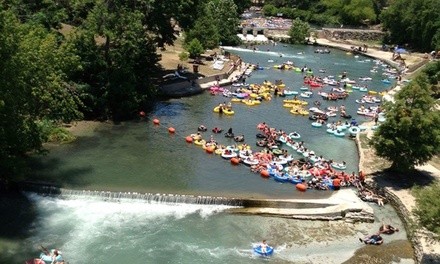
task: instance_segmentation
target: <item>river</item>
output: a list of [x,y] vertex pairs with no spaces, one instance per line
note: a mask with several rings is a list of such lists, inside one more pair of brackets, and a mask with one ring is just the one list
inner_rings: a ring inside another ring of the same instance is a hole
[[[6,197],[1,204],[8,217],[2,220],[0,247],[4,253],[0,257],[2,263],[23,263],[23,259],[38,255],[38,245],[61,248],[70,264],[81,263],[249,263],[269,261],[275,263],[339,263],[349,260],[356,250],[365,248],[358,237],[374,232],[382,220],[403,227],[392,207],[376,208],[377,223],[351,224],[339,221],[329,222],[303,221],[266,217],[230,214],[227,206],[160,202],[121,198],[117,199],[71,195],[55,197],[27,193],[22,197]],[[33,172],[28,179],[53,182],[69,189],[151,193],[205,195],[256,198],[325,198],[331,195],[330,191],[310,191],[303,193],[296,191],[293,185],[265,179],[253,173],[245,165],[235,166],[215,155],[205,153],[200,147],[185,142],[185,136],[196,132],[199,125],[203,124],[209,128],[218,127],[225,129],[232,127],[235,133],[244,135],[248,144],[255,147],[256,125],[263,121],[274,127],[300,133],[305,144],[319,155],[338,161],[346,161],[349,172],[358,170],[358,155],[354,141],[347,137],[339,138],[327,133],[324,128],[312,128],[307,117],[295,116],[282,106],[282,98],[275,98],[258,106],[234,104],[235,116],[220,116],[211,109],[228,98],[203,94],[191,97],[158,102],[145,119],[112,125],[103,125],[90,133],[81,134],[75,143],[51,147],[48,155],[31,160]],[[295,91],[302,86],[302,74],[291,71],[274,70],[272,65],[290,59],[298,65],[306,65],[314,70],[325,69],[327,75],[338,75],[345,71],[352,80],[369,75],[375,61],[364,57],[356,57],[331,48],[331,54],[316,54],[313,46],[272,46],[260,46],[256,52],[242,48],[226,49],[241,56],[246,62],[257,63],[266,69],[254,72],[246,81],[256,83],[281,79]],[[387,238],[383,248],[405,248],[399,253],[387,250],[392,260],[412,263],[411,249],[404,230]],[[311,107],[316,100],[321,101],[322,107],[344,104],[359,123],[366,119],[355,114],[358,105],[354,101],[363,95],[355,90],[347,100],[335,102],[322,101],[316,93],[309,101]],[[269,259],[262,259],[252,254],[251,245],[266,238],[275,248],[275,255]],[[380,72],[367,84],[377,92],[389,88],[380,81],[382,76]],[[213,134],[216,140],[225,144],[234,143],[220,134],[214,134],[208,131],[203,134],[208,139]],[[377,249],[368,247],[367,252],[372,256],[376,254]],[[160,125],[153,125],[152,118],[160,119]],[[168,127],[174,127],[177,133],[169,134]],[[331,91],[327,86],[323,91]]]

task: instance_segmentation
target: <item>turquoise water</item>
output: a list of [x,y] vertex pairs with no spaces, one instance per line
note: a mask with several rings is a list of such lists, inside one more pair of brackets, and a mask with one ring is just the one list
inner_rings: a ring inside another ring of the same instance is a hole
[[[364,246],[358,242],[358,237],[375,232],[383,219],[401,228],[402,224],[391,207],[378,209],[377,223],[350,224],[343,222],[320,222],[231,214],[225,206],[156,203],[136,200],[111,200],[71,196],[56,198],[27,194],[24,199],[2,199],[1,208],[9,217],[1,222],[0,245],[1,252],[0,263],[23,263],[23,259],[39,256],[38,245],[61,248],[70,263],[267,263],[340,263],[350,258],[356,250]],[[239,197],[302,198],[331,196],[331,192],[309,191],[305,193],[297,192],[292,184],[281,184],[252,173],[246,165],[235,166],[215,155],[205,153],[200,147],[186,143],[184,139],[202,124],[208,127],[233,128],[235,134],[245,134],[246,142],[255,148],[256,125],[263,121],[274,127],[290,131],[298,131],[307,146],[318,154],[338,161],[347,160],[348,171],[358,171],[358,155],[354,141],[348,138],[339,138],[326,134],[325,129],[313,129],[307,117],[292,116],[282,105],[282,98],[275,98],[258,106],[234,105],[235,116],[220,116],[212,112],[212,108],[228,98],[203,94],[191,97],[158,102],[146,119],[113,125],[102,125],[92,133],[81,136],[77,142],[52,148],[49,155],[33,160],[34,174],[29,178],[56,182],[64,187],[75,189],[162,193],[217,195]],[[315,69],[326,68],[328,74],[336,75],[345,70],[353,80],[369,74],[373,61],[357,58],[333,49],[331,54],[314,54],[311,46],[279,46],[260,47],[264,52],[254,52],[243,49],[232,49],[246,61],[270,68],[267,59],[280,60],[279,53],[283,54],[282,60],[288,59]],[[253,73],[246,82],[282,79],[294,90],[302,85],[302,75],[290,71],[284,72],[269,68]],[[275,247],[275,255],[268,260],[252,254],[252,244],[265,239]],[[346,101],[322,102],[323,106],[345,104],[352,116],[357,106],[353,101],[362,96],[354,92]],[[406,239],[406,232],[401,232],[385,239],[387,243]],[[378,91],[386,89],[377,75],[371,85]],[[217,141],[226,144],[234,143],[220,134],[214,134]],[[160,118],[161,126],[152,125],[153,118]],[[176,134],[168,134],[168,127],[175,127]],[[310,102],[321,99],[315,95]],[[204,137],[209,138],[211,133],[205,132]],[[17,209],[16,203],[24,205]]]
[[[209,139],[212,134],[218,142],[228,145],[235,143],[221,134],[210,133],[211,128],[220,127],[226,130],[231,127],[235,134],[244,134],[247,143],[257,151],[261,149],[255,146],[258,122],[267,122],[270,126],[290,132],[295,131],[300,133],[305,144],[317,154],[338,162],[347,161],[347,172],[357,171],[359,162],[355,142],[347,137],[339,138],[326,133],[326,128],[311,128],[311,121],[304,117],[291,115],[288,109],[282,106],[284,98],[276,97],[271,101],[264,101],[260,106],[248,106],[238,103],[234,103],[235,116],[217,115],[212,110],[217,104],[230,100],[220,95],[214,96],[207,93],[191,97],[171,100],[157,103],[147,118],[137,122],[127,122],[111,126],[102,126],[94,134],[81,137],[77,142],[55,148],[45,157],[37,159],[34,164],[35,172],[31,177],[58,182],[67,188],[101,190],[203,194],[255,197],[312,197],[329,195],[321,192],[297,193],[292,184],[281,184],[271,180],[267,180],[252,172],[245,166],[231,166],[229,162],[216,155],[206,154],[200,147],[186,143],[184,138],[188,135],[196,132],[199,125],[203,124],[210,129],[204,133],[204,139]],[[278,49],[277,51],[254,52],[239,48],[231,48],[231,51],[241,56],[247,62],[260,64],[268,69],[254,72],[246,81],[250,83],[261,83],[265,80],[274,81],[281,78],[291,89],[298,90],[302,85],[303,75],[292,71],[281,71],[272,68],[273,64],[291,60],[298,65],[306,65],[317,72],[322,68],[327,69],[326,75],[338,75],[346,70],[349,78],[357,80],[361,76],[371,76],[375,79],[367,84],[378,92],[388,87],[380,82],[382,75],[372,76],[369,71],[374,65],[373,61],[364,57],[358,58],[333,49],[331,54],[314,54],[312,46],[280,46],[261,47],[261,50]],[[320,101],[323,107],[345,105],[349,114],[353,115],[359,123],[367,119],[354,114],[358,106],[354,101],[363,95],[358,91],[354,91],[347,100],[335,101],[323,101],[314,89],[315,95],[307,100],[311,108],[314,101]],[[153,118],[158,118],[162,124],[156,127],[152,122]],[[168,134],[168,126],[177,129],[175,134]],[[331,91],[329,86],[319,90]],[[292,150],[293,155],[297,158],[301,157]],[[275,63],[268,63],[268,59],[273,59]],[[339,120],[330,117],[329,122]],[[279,53],[284,55],[281,59]]]
[[[178,204],[148,203],[136,200],[107,201],[82,197],[67,197],[63,199],[39,196],[34,194],[27,194],[27,198],[34,205],[35,217],[29,228],[29,234],[17,248],[3,251],[0,257],[0,263],[23,263],[24,259],[32,258],[39,255],[39,246],[43,245],[49,248],[58,248],[62,251],[64,258],[72,264],[85,263],[131,263],[135,264],[150,263],[265,263],[341,263],[349,259],[356,250],[365,246],[357,238],[377,231],[380,225],[380,220],[384,220],[400,227],[403,225],[390,207],[381,208],[379,213],[381,217],[377,219],[377,223],[366,223],[350,224],[342,222],[308,221],[256,216],[238,215],[227,213],[227,207],[221,206]],[[252,253],[252,246],[265,238],[275,249],[275,255],[267,260]],[[407,239],[404,231],[385,237],[385,243]],[[398,262],[397,255],[394,259]]]

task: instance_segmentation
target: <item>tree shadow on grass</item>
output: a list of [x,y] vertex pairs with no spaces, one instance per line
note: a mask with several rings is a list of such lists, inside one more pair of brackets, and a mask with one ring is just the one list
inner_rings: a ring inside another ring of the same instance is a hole
[[432,184],[436,181],[436,177],[431,172],[419,169],[407,172],[397,172],[390,169],[385,169],[372,174],[375,176],[374,181],[378,183],[380,186],[393,188],[395,190],[408,190],[416,186],[424,186]]

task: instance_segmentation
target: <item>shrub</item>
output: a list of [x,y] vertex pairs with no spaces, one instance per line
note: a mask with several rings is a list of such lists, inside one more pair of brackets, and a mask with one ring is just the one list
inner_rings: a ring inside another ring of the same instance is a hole
[[440,196],[438,195],[440,192],[440,183],[437,182],[429,186],[423,187],[425,188],[417,187],[413,190],[416,198],[416,208],[414,212],[418,217],[421,224],[429,230],[440,236]]

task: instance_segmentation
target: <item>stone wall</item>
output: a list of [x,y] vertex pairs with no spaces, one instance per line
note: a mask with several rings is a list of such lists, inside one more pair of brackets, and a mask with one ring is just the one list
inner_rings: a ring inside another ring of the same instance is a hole
[[318,36],[324,38],[331,40],[333,39],[340,40],[349,40],[370,41],[374,41],[381,40],[385,33],[379,30],[369,30],[355,29],[333,28],[323,28],[318,32]]
[[440,263],[440,252],[435,252],[435,245],[439,243],[436,239],[434,234],[430,232],[423,228],[419,227],[414,218],[413,214],[408,210],[406,206],[402,201],[391,189],[387,188],[382,188],[373,180],[368,182],[367,183],[368,187],[377,190],[382,193],[396,210],[403,222],[408,233],[409,239],[413,245],[416,262],[424,264],[433,263]]

